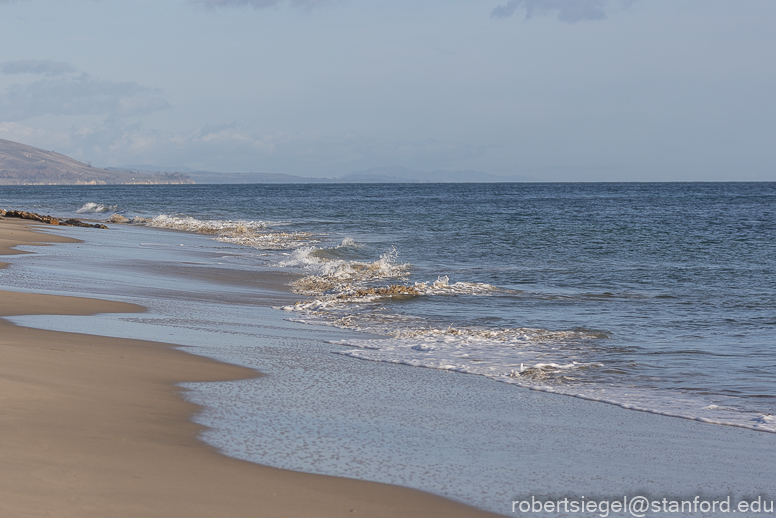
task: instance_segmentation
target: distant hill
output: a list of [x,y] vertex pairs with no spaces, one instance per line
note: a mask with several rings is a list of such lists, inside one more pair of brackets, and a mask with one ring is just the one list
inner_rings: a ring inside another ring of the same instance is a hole
[[359,183],[458,183],[466,182],[475,183],[520,182],[536,181],[535,178],[520,175],[500,176],[473,170],[438,170],[426,172],[403,167],[380,167],[359,172],[347,174],[337,179],[338,182]]
[[304,177],[280,173],[224,173],[201,171],[186,173],[198,184],[252,184],[256,183],[285,184],[316,183],[330,183],[335,180],[328,178],[322,178]]
[[125,171],[147,173],[182,173],[186,174],[198,171],[197,170],[186,167],[170,167],[156,166],[148,164],[138,164],[136,165],[128,165],[121,167],[106,167],[107,170],[120,171]]
[[[472,170],[459,171],[439,170],[428,172],[401,167],[382,167],[348,174],[335,178],[307,177],[276,173],[225,173],[202,171],[193,171],[182,168],[173,168],[177,170],[186,170],[187,174],[198,184],[242,184],[265,183],[279,184],[320,183],[451,183],[470,182],[474,183],[517,182],[528,182],[537,181],[536,178],[515,175],[509,176],[500,176]],[[155,169],[138,169],[143,172]],[[160,168],[156,170],[173,170]],[[144,168],[154,166],[140,166]],[[129,165],[124,169],[130,169]]]
[[529,182],[538,180],[531,177],[515,175],[501,176],[470,170],[461,171],[439,170],[427,172],[401,167],[386,167],[374,168],[333,178],[307,177],[276,173],[224,173],[205,171],[196,171],[186,168],[158,167],[147,165],[100,169],[61,154],[6,140],[0,139],[0,185],[95,185],[118,184],[245,184],[260,183],[283,184],[316,183],[392,183]]
[[167,173],[145,174],[123,171],[112,171],[93,167],[61,154],[6,140],[0,139],[0,185],[94,185],[117,184],[189,184],[194,183],[187,175],[180,173]]

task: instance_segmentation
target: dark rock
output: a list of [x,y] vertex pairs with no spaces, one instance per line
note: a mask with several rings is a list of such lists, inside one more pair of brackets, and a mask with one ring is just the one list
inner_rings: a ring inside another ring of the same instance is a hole
[[72,226],[92,228],[109,229],[105,224],[88,224],[76,219],[70,219],[62,221],[49,215],[43,216],[35,213],[23,211],[15,211],[4,211],[2,215],[9,217],[31,220],[53,225]]
[[82,222],[76,219],[69,219],[58,224],[62,225],[73,226],[93,228],[108,229],[107,225],[101,224],[90,224]]

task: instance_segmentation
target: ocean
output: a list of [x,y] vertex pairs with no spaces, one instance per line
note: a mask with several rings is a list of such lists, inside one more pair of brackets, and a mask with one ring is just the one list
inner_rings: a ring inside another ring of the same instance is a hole
[[[101,260],[68,280],[54,274],[46,258],[29,259],[29,274],[0,272],[4,286],[62,293],[111,293],[110,283],[117,283],[137,301],[154,306],[179,344],[213,348],[210,356],[251,366],[250,345],[270,331],[250,328],[257,315],[278,321],[276,334],[288,342],[302,335],[326,344],[314,349],[294,345],[293,356],[335,360],[341,369],[371,369],[384,364],[449,372],[443,379],[448,394],[480,380],[614,405],[627,409],[776,433],[776,183],[512,183],[508,184],[378,184],[118,186],[0,186],[0,207],[104,222],[135,243],[134,255],[111,258],[111,250],[122,245],[106,231],[80,230]],[[308,448],[308,459],[295,459],[289,451],[253,453],[245,435],[217,431],[218,410],[201,421],[214,429],[207,439],[229,454],[294,470],[314,459],[298,423],[286,423],[286,439],[300,432],[296,446]],[[243,419],[259,398],[231,385],[192,398],[214,408],[224,404]],[[140,328],[153,317],[127,317],[111,323],[112,332],[166,340]],[[150,258],[183,268],[169,285],[154,273]],[[338,473],[338,454],[319,458],[314,472]],[[352,436],[338,430],[325,449],[352,448]],[[357,476],[397,483],[395,478],[376,476],[368,465]],[[187,299],[186,306],[159,301]],[[49,325],[67,329],[66,318]],[[445,490],[421,484],[422,488],[444,494]],[[315,363],[305,366],[312,381]]]

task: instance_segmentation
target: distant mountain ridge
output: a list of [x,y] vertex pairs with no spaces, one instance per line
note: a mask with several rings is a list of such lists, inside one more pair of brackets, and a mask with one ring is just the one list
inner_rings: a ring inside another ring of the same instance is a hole
[[472,170],[457,171],[439,170],[428,172],[397,166],[395,167],[379,167],[331,178],[307,177],[277,173],[223,173],[204,171],[195,171],[187,170],[187,174],[197,183],[214,183],[237,184],[260,183],[418,183],[464,183],[529,182],[538,180],[531,177],[518,175],[500,176]]
[[146,174],[124,171],[112,171],[94,167],[53,151],[47,151],[16,142],[0,139],[0,185],[96,185],[119,184],[189,184],[194,183],[187,175],[180,173],[166,173]]
[[351,183],[463,183],[470,182],[483,183],[536,181],[535,178],[519,175],[503,176],[495,175],[474,170],[437,170],[425,172],[408,168],[395,166],[396,167],[379,167],[345,175],[337,180]]
[[280,173],[224,173],[204,171],[196,171],[187,173],[197,184],[252,184],[256,183],[281,184],[331,183],[333,179],[327,178],[323,178],[305,177]]
[[117,168],[97,168],[53,151],[47,151],[20,143],[0,139],[0,185],[96,185],[119,184],[246,184],[259,183],[282,184],[321,183],[461,183],[530,182],[538,179],[520,175],[500,176],[472,170],[446,170],[422,171],[398,166],[373,168],[332,178],[308,177],[278,173],[225,173],[206,171],[197,171],[183,167],[160,167],[149,165],[140,165]]

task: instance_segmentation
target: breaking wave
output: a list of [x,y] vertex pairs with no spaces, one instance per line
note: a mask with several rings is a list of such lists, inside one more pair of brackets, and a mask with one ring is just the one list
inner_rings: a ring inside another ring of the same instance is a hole
[[135,217],[132,221],[133,224],[139,224],[151,227],[163,228],[209,234],[233,233],[242,234],[252,231],[261,230],[267,228],[267,223],[262,221],[243,221],[221,220],[201,220],[191,217],[178,217],[162,214],[153,218]]
[[296,267],[313,273],[293,282],[292,289],[297,293],[307,295],[328,295],[333,298],[364,288],[367,283],[385,279],[405,278],[409,273],[410,264],[406,263],[399,263],[397,250],[393,248],[382,254],[378,260],[372,262],[354,261],[339,259],[331,259],[321,256],[322,249],[312,246],[297,249],[286,259],[279,262],[278,266],[285,267]]
[[306,232],[276,232],[268,231],[268,227],[282,225],[280,222],[217,220],[201,220],[191,217],[177,217],[163,214],[153,218],[135,217],[129,222],[133,224],[213,235],[216,241],[223,242],[261,249],[274,250],[292,249],[310,241],[313,235]]
[[432,282],[416,282],[413,288],[421,295],[483,295],[490,294],[497,291],[504,292],[509,291],[485,283],[457,282],[450,284],[449,277],[445,276],[439,276],[437,280]]
[[110,211],[114,211],[118,208],[115,206],[108,206],[92,202],[87,202],[80,208],[76,210],[76,213],[82,214],[87,213],[100,213]]
[[335,248],[340,249],[348,249],[346,248],[356,249],[361,248],[361,245],[351,238],[347,237],[345,238],[344,238],[340,244],[335,247]]

